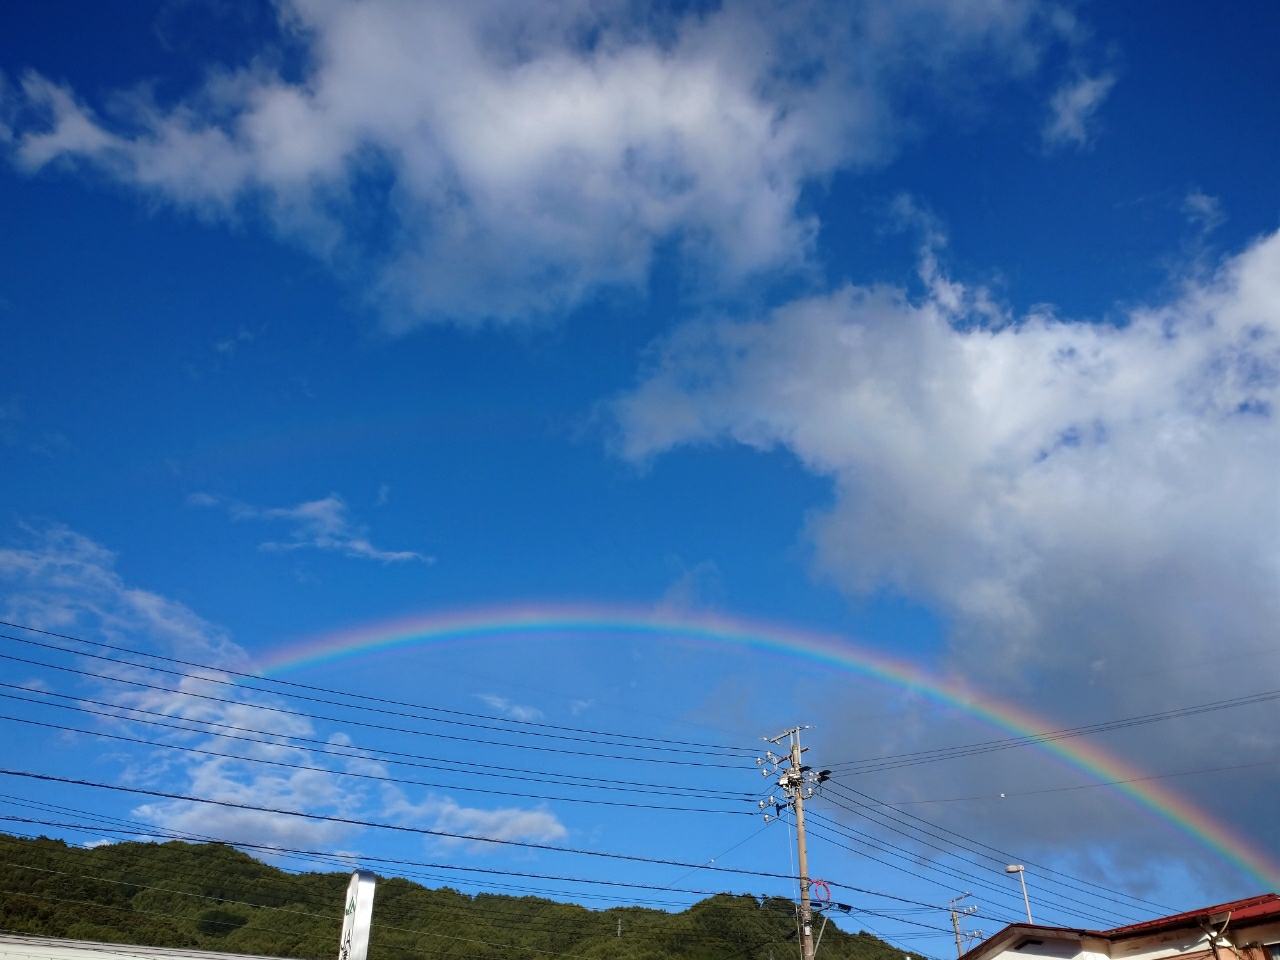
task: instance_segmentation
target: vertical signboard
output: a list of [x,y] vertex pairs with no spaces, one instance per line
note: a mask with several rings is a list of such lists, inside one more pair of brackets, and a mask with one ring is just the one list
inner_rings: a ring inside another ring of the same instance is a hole
[[351,877],[344,901],[343,922],[338,960],[366,960],[375,888],[375,876],[371,873],[357,870]]

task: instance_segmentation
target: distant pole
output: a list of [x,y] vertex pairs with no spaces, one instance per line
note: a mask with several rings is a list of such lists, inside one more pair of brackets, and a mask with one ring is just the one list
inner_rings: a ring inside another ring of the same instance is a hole
[[1017,873],[1020,879],[1026,910],[1028,924],[1034,924],[1025,882],[1025,867],[1022,865],[1010,865],[1005,868],[1007,873]]
[[621,917],[618,917],[617,920],[616,937],[619,938],[621,937]]
[[978,909],[976,905],[963,908],[959,908],[958,904],[972,894],[965,893],[960,896],[951,900],[949,904],[950,917],[954,931],[958,959],[964,955],[964,945],[966,940],[982,936],[982,931],[977,931],[973,934],[962,932],[960,926],[960,918],[975,913]]

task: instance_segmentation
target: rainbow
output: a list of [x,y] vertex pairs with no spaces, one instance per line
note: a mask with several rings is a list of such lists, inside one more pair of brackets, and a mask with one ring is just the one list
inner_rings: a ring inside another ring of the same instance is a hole
[[[959,683],[927,673],[921,666],[860,647],[841,637],[719,616],[613,606],[579,605],[529,605],[446,612],[392,620],[327,634],[275,649],[256,661],[262,674],[271,676],[380,652],[424,645],[452,645],[483,640],[532,639],[589,633],[658,637],[721,647],[727,646],[802,659],[912,693],[943,706],[960,711],[1017,737],[1035,736],[1053,729],[1051,724],[1020,707],[987,698],[977,699]],[[1152,814],[1172,824],[1269,889],[1280,887],[1280,869],[1270,857],[1164,785],[1149,780],[1114,784],[1115,789]],[[1136,781],[1144,772],[1082,738],[1039,743],[1037,747],[1085,774],[1106,781]]]

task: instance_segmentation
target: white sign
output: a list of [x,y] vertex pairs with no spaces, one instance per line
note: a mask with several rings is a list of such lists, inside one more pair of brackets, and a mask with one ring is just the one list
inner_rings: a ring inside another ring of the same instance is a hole
[[351,877],[344,900],[343,922],[338,960],[366,960],[368,947],[376,878],[372,873],[357,870]]

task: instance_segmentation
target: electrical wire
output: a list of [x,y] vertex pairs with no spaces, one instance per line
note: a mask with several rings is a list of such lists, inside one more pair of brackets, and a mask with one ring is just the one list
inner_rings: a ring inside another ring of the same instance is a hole
[[[74,829],[87,833],[101,832],[144,837],[162,836],[168,839],[205,843],[221,843],[240,848],[256,850],[271,856],[289,856],[305,860],[349,866],[350,858],[317,851],[228,840],[218,837],[171,830],[154,824],[112,817],[61,805],[0,794],[0,800],[38,809],[85,817],[116,825],[111,827],[29,819],[22,818],[23,822]],[[717,891],[683,888],[667,885],[648,884],[519,871],[363,855],[361,861],[386,864],[400,870],[407,866],[446,870],[451,872],[477,874],[484,876],[509,876],[579,884],[691,894],[704,897],[715,895]],[[0,818],[13,820],[20,818]]]
[[0,768],[0,775],[155,797],[301,818],[398,832],[460,840],[473,841],[545,851],[685,868],[784,879],[786,875],[767,872],[705,865],[636,855],[596,851],[523,841],[482,837],[435,829],[269,807],[147,789],[10,769]]
[[[907,866],[873,857],[877,862],[946,888],[949,882],[927,878],[921,871],[928,871],[970,887],[980,887],[999,901],[1004,901],[1010,910],[1015,909],[1017,897],[1005,888],[977,874],[938,862],[921,862],[920,856],[907,849],[838,823],[814,812],[811,830],[831,840],[832,834],[866,846],[881,853],[907,861]],[[1097,918],[1098,908],[1082,903],[1058,896],[1044,896],[1044,903],[1060,912],[1092,922]],[[922,844],[953,856],[954,852],[929,844]],[[971,861],[957,857],[959,861],[974,865]],[[1127,922],[1132,918],[1120,916],[1121,921]]]
[[[100,673],[15,656],[11,654],[0,654],[0,659],[173,695],[227,704],[312,720],[323,720],[366,728],[473,744],[507,747],[555,754],[683,766],[725,769],[742,769],[741,765],[654,757],[625,756],[526,743],[515,743],[407,728],[353,719],[306,713],[277,706],[231,699]],[[184,675],[184,679],[195,679],[201,682],[223,683],[209,678]]]
[[1031,746],[1158,722],[1272,701],[1280,699],[1280,690],[1274,690],[1132,717],[1034,734],[852,761],[837,762],[829,767],[844,777],[982,754],[1027,746]]
[[[53,869],[32,864],[9,861],[0,861],[1,866],[90,880],[110,884],[128,886],[138,890],[156,891],[168,895],[175,895],[215,901],[219,904],[229,903],[267,910],[328,920],[337,920],[336,915],[318,914],[244,900],[235,900],[225,895],[225,890],[216,896],[139,883]],[[556,925],[539,924],[538,916],[530,917],[522,913],[513,919],[514,911],[493,911],[474,901],[464,910],[435,906],[433,915],[438,915],[441,911],[467,919],[479,918],[498,925],[517,925],[526,930],[531,923],[545,932],[555,932]],[[883,917],[887,919],[899,919],[885,912],[864,908],[849,908],[858,913]],[[304,904],[315,904],[314,890],[309,890],[307,898],[296,901]],[[905,919],[900,922],[930,929],[941,929]],[[384,921],[376,925],[380,929],[407,929],[391,926]],[[51,859],[73,860],[68,854],[55,855]],[[644,933],[632,933],[633,937],[647,938]],[[41,856],[49,856],[51,851],[41,850]],[[111,907],[94,901],[87,901],[96,905]],[[714,940],[719,938],[698,938],[693,939]],[[283,879],[295,879],[286,874]],[[155,914],[161,916],[175,916],[170,914]],[[154,864],[148,865],[154,872]]]
[[999,855],[999,859],[984,854],[996,864],[1013,860],[1032,865],[1042,872],[1041,877],[1051,881],[1078,888],[1087,888],[1120,898],[1143,910],[1155,909],[1167,912],[1176,909],[1167,905],[1118,890],[1096,882],[1071,875],[999,849],[906,811],[895,811],[896,816],[890,816],[874,809],[880,803],[876,799],[845,784],[833,784],[835,791],[862,810],[902,822],[901,818],[909,819],[934,830],[939,830],[964,842]]
[[[448,764],[423,762],[433,758],[418,754],[381,748],[347,745],[291,734],[180,716],[117,703],[67,695],[0,682],[0,689],[21,690],[21,694],[0,692],[1,697],[114,719],[200,734],[275,746],[307,744],[298,748],[348,759],[372,760],[399,765],[457,773],[460,767],[473,768],[461,771],[473,775],[587,788],[671,796],[685,796],[690,791],[688,787],[569,774],[449,759]],[[716,799],[755,799],[759,794],[700,787],[698,792]],[[86,703],[129,713],[165,719],[153,720],[84,708]],[[274,738],[265,740],[223,733],[224,729]],[[54,703],[53,699],[64,700],[70,703]]]
[[[177,744],[148,740],[100,731],[95,731],[26,718],[21,718],[0,714],[0,720],[131,743],[218,758],[328,774],[332,776],[352,778],[390,783],[438,788],[439,784],[356,771],[339,770],[260,757],[250,757]],[[469,787],[469,791],[486,794],[641,809],[688,813],[720,814],[738,816],[755,816],[755,811],[674,806],[592,798],[578,798]]]
[[[637,740],[646,743],[691,747],[700,752],[719,750],[750,754],[755,748],[735,745],[711,744],[587,729],[467,712],[360,694],[353,694],[328,688],[271,678],[266,678],[225,667],[220,667],[174,658],[99,641],[93,641],[7,621],[0,621],[0,625],[82,644],[198,669],[211,671],[278,686],[345,697],[367,703],[379,703],[452,716],[459,716],[523,727],[562,731],[597,737]],[[23,638],[0,634],[4,638],[82,656],[111,659]],[[257,689],[261,692],[279,692],[245,685],[246,689]],[[132,665],[159,671],[163,669],[139,664]],[[379,711],[404,716],[410,715],[392,711]],[[296,694],[291,695],[303,699],[315,699]],[[537,734],[551,737],[557,734]],[[164,672],[186,675],[176,671]],[[329,703],[333,701],[315,700]]]
[[980,796],[942,798],[889,802],[878,802],[879,806],[895,809],[907,806],[925,805],[989,800],[1077,791],[1112,786],[1212,773],[1225,772],[1280,764],[1280,759],[1176,772],[1116,780],[1026,791],[1019,791]]
[[[879,827],[885,828],[913,842],[947,854],[955,855],[964,863],[972,864],[979,869],[990,869],[988,865],[972,859],[957,855],[957,850],[971,852],[991,864],[998,864],[1001,868],[1013,858],[1008,853],[1001,859],[963,844],[977,844],[977,841],[970,841],[969,838],[951,831],[945,831],[963,842],[959,845],[941,834],[922,827],[917,827],[900,819],[884,817],[878,810],[861,809],[861,805],[851,806],[832,799],[831,804],[850,813],[861,814]],[[1133,903],[1117,900],[1115,896],[1109,896],[1091,891],[1083,890],[1069,882],[1056,881],[1059,886],[1066,887],[1073,893],[1094,897],[1094,899],[1103,900],[1130,910],[1137,909]],[[1132,922],[1137,918],[1132,914],[1120,914],[1110,908],[1090,904],[1089,908],[1103,911],[1126,923]],[[948,846],[941,846],[923,839],[921,835],[940,841]],[[1085,906],[1084,902],[1064,894],[1076,905]],[[1131,896],[1125,900],[1133,900]],[[1115,891],[1105,891],[1110,894]],[[931,828],[935,824],[928,824]]]

